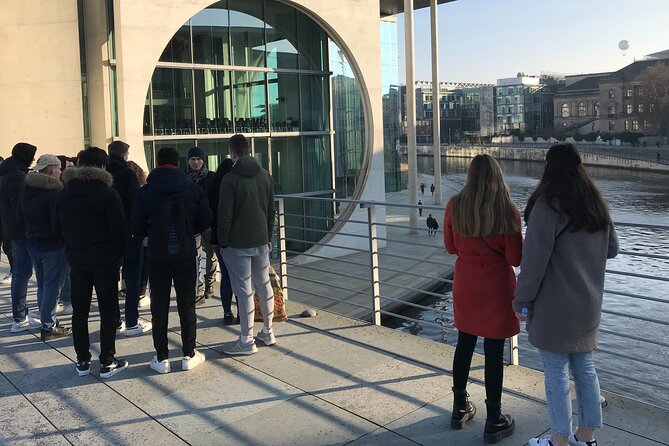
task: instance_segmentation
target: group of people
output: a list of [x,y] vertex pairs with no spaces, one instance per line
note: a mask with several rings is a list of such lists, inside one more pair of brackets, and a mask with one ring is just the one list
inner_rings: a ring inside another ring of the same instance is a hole
[[[583,166],[577,149],[571,143],[552,146],[547,153],[545,170],[539,184],[529,199],[523,215],[526,226],[524,242],[521,231],[521,214],[512,201],[500,167],[490,155],[476,155],[469,168],[466,186],[447,203],[444,220],[444,244],[448,252],[457,255],[453,286],[454,314],[458,337],[453,364],[453,405],[451,427],[462,430],[478,409],[469,399],[467,387],[472,357],[478,337],[484,337],[486,409],[484,440],[489,443],[496,443],[514,432],[515,422],[511,416],[501,412],[504,340],[519,333],[521,321],[526,322],[530,343],[539,349],[544,365],[545,387],[552,429],[546,437],[529,439],[529,446],[596,446],[595,429],[603,427],[599,384],[593,361],[601,315],[606,260],[616,256],[619,248],[616,232],[604,200]],[[579,420],[577,431],[572,430],[572,411],[569,383],[570,368],[575,381]],[[520,273],[517,279],[513,267],[519,267]]]
[[[118,332],[133,336],[152,331],[155,354],[149,366],[158,373],[170,372],[167,332],[171,290],[174,286],[181,329],[183,371],[192,369],[205,362],[205,356],[196,350],[196,300],[203,301],[213,295],[216,262],[221,269],[221,294],[225,323],[233,324],[232,295],[236,295],[241,337],[224,349],[224,353],[247,355],[257,352],[256,339],[269,346],[276,343],[272,325],[274,298],[269,273],[269,257],[275,213],[272,178],[251,155],[249,141],[242,135],[234,135],[229,141],[230,159],[225,159],[214,174],[208,171],[204,153],[198,146],[189,149],[186,169],[180,168],[180,156],[174,148],[163,148],[156,155],[156,168],[147,176],[128,160],[130,146],[122,141],[113,141],[106,152],[94,146],[81,151],[73,164],[63,170],[59,158],[51,154],[42,154],[31,168],[38,148],[28,143],[16,143],[10,157],[0,164],[0,211],[3,239],[11,243],[11,294],[13,315],[12,334],[39,327],[43,342],[72,335],[77,360],[76,371],[81,377],[90,374],[91,359],[88,323],[94,288],[100,315],[100,377],[108,378],[128,368],[128,361],[116,357],[115,340]],[[151,322],[139,319],[138,307],[143,306],[147,278],[142,278],[144,270],[150,284]],[[27,300],[27,287],[34,270],[36,276],[38,313],[29,311]],[[254,291],[258,297],[264,321],[262,330],[254,337]],[[71,304],[72,327],[62,326],[58,318],[60,298],[63,311]],[[125,320],[121,319],[118,286],[121,268],[125,286]],[[204,278],[198,281],[199,258],[207,260]]]

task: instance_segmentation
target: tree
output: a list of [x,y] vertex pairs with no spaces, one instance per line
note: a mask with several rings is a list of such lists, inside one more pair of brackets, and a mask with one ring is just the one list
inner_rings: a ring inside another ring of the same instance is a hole
[[669,67],[663,63],[658,63],[646,69],[637,79],[641,84],[641,95],[639,104],[641,105],[642,109],[639,114],[642,119],[652,125],[659,136],[669,136]]

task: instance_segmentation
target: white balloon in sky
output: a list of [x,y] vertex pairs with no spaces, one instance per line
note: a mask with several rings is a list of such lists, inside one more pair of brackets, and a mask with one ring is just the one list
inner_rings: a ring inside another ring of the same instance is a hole
[[628,49],[629,47],[629,42],[626,40],[621,40],[618,45],[619,49],[624,51]]

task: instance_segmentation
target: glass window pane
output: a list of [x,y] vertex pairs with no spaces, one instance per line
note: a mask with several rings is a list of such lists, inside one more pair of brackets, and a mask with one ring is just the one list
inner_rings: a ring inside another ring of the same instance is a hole
[[223,159],[230,157],[229,152],[228,139],[220,139],[201,139],[197,141],[196,145],[204,151],[205,155],[205,161],[209,170],[212,171],[216,171]]
[[178,62],[191,63],[190,35],[190,28],[188,22],[182,26],[172,38],[165,48],[159,60],[167,62]]
[[111,106],[111,118],[112,136],[119,136],[118,108],[117,85],[116,66],[109,66],[109,82]]
[[325,131],[329,130],[329,85],[328,78],[323,76],[308,76],[306,75],[301,77],[301,93],[302,113],[302,131]]
[[330,136],[310,136],[308,137],[303,137],[303,156],[304,168],[302,174],[304,178],[304,191],[308,192],[330,190],[332,189],[331,172]]
[[326,71],[326,48],[328,39],[326,34],[319,25],[303,13],[298,12],[298,41],[299,63],[301,69],[309,70]]
[[268,138],[253,138],[253,146],[254,156],[256,159],[264,169],[269,170],[268,145]]
[[193,134],[192,76],[191,70],[156,68],[152,80],[152,87],[155,135],[170,135]]
[[150,99],[151,89],[149,88],[147,92],[145,103],[145,107],[143,121],[143,135],[153,135],[153,131],[151,119],[151,108]]
[[[303,176],[301,141],[299,137],[292,137],[288,138],[271,138],[272,172],[275,194],[290,194],[303,192],[302,180]],[[305,235],[303,230],[294,228],[304,228],[305,221],[303,200],[287,199],[284,204],[286,213],[291,215],[285,215],[285,224],[290,227],[286,229],[286,237],[297,240],[304,240]],[[286,241],[288,249],[302,251],[309,247],[303,243],[289,240]]]
[[281,68],[298,69],[297,35],[297,19],[296,10],[291,6],[275,1],[267,1],[265,4],[265,19],[267,62],[267,66],[273,68]]
[[268,73],[268,83],[271,124],[271,132],[300,131],[299,85],[299,75],[279,73]]
[[154,161],[153,142],[151,141],[144,141],[144,151],[147,164],[149,171],[154,168]]
[[178,139],[180,140],[155,141],[155,153],[157,154],[162,148],[166,147],[170,147],[176,149],[179,154],[180,158],[180,163],[179,168],[185,169],[187,162],[187,158],[188,150],[195,145],[195,140],[189,139]]
[[229,18],[226,2],[220,2],[200,12],[191,19],[193,39],[193,55],[195,63],[229,65]]
[[201,70],[195,70],[195,99],[197,119],[198,133],[203,134],[209,134],[232,133],[233,129],[232,124],[232,115],[231,111],[232,95],[230,81],[230,73],[225,71]]
[[264,67],[265,63],[264,26],[262,10],[262,2],[242,0],[229,0],[230,16],[230,31],[232,50],[232,64],[238,66],[245,66]]
[[234,102],[235,132],[240,133],[267,132],[267,127],[265,85],[265,77],[264,73],[258,72],[234,72]]

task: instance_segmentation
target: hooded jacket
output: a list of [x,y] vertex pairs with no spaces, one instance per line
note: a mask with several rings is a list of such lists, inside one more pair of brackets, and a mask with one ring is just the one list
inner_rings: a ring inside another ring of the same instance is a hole
[[6,159],[0,166],[0,216],[2,224],[3,237],[7,239],[25,239],[25,229],[22,224],[17,221],[17,206],[20,194],[22,190],[25,177],[34,158],[36,151],[36,147],[26,143],[19,143],[12,149],[12,156]]
[[17,221],[25,226],[25,234],[28,244],[43,250],[53,250],[62,248],[63,244],[61,236],[54,231],[57,226],[56,202],[60,192],[63,188],[63,183],[57,178],[43,173],[31,172],[26,175],[23,189],[18,202]]
[[131,215],[135,197],[140,187],[136,174],[127,166],[127,162],[122,158],[114,156],[110,156],[109,164],[106,170],[112,175],[113,179],[112,187],[116,190],[121,199],[128,224],[130,223]]
[[[137,194],[132,212],[132,221],[131,225],[133,236],[141,238],[148,236],[150,219],[161,213],[165,201],[172,195],[181,194],[189,216],[193,235],[198,234],[209,228],[211,224],[212,216],[206,197],[201,187],[187,178],[185,172],[175,167],[158,167],[149,174],[146,185],[141,188]],[[149,239],[149,252],[151,252],[151,239]],[[195,245],[195,240],[193,236],[193,248]]]
[[103,169],[95,167],[72,167],[65,170],[62,176],[65,186],[58,199],[56,207],[57,217],[57,230],[65,242],[67,258],[73,270],[90,270],[115,266],[119,266],[125,250],[127,237],[126,220],[122,204],[117,192],[111,188],[113,176]]
[[242,249],[251,248],[267,244],[271,241],[275,215],[273,184],[271,175],[259,165],[256,159],[250,156],[243,156],[236,161],[230,173],[224,177],[221,183],[218,212],[218,238],[221,246]]

